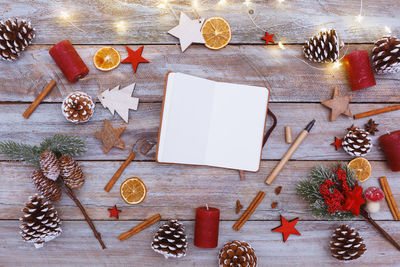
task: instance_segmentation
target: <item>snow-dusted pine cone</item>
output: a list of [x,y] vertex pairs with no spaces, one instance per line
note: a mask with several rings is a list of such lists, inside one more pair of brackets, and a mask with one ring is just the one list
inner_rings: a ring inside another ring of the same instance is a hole
[[400,40],[395,37],[391,36],[386,36],[381,39],[375,42],[374,46],[372,50],[372,59],[374,68],[377,74],[396,73],[400,71]]
[[58,183],[45,177],[41,171],[37,170],[32,173],[31,177],[34,184],[38,190],[43,196],[52,201],[59,201],[61,197],[62,191]]
[[30,45],[34,37],[35,37],[34,28],[31,27],[31,23],[24,20],[17,21],[19,19],[8,19],[8,20],[0,22],[0,59],[9,61],[13,61],[17,59],[22,51],[24,51],[26,47]]
[[60,173],[60,174],[64,181],[69,187],[79,189],[84,185],[85,179],[83,172],[78,163],[69,156],[61,156],[59,159],[61,172]]
[[371,150],[372,146],[371,138],[369,137],[369,133],[366,131],[362,129],[354,127],[350,127],[348,132],[344,137],[342,144],[343,149],[349,154],[349,155],[358,157],[363,156],[364,156]]
[[37,194],[29,198],[31,200],[25,204],[25,208],[23,209],[24,215],[19,219],[23,222],[20,227],[21,230],[20,233],[24,241],[27,242],[33,243],[36,248],[39,248],[43,246],[43,243],[50,241],[60,235],[62,231],[60,219],[57,212],[52,204],[42,196]]
[[227,243],[222,247],[220,251],[218,256],[219,260],[219,266],[224,267],[253,267],[257,266],[257,258],[255,254],[255,250],[248,243],[244,241],[239,241],[235,240]]
[[332,240],[330,243],[330,248],[332,256],[339,260],[345,260],[343,261],[353,260],[358,258],[363,255],[366,250],[366,246],[363,242],[363,238],[360,237],[358,232],[351,228],[346,225],[342,225],[337,228],[332,236]]
[[338,35],[334,29],[329,29],[331,30],[326,30],[318,32],[318,33],[307,41],[306,42],[303,48],[304,54],[307,59],[313,62],[324,63],[337,61],[339,58],[339,54],[340,50],[343,46],[343,44],[339,39]]
[[54,181],[57,180],[60,174],[60,169],[59,162],[56,155],[51,151],[47,150],[41,153],[39,161],[40,165],[40,167],[45,177]]
[[68,95],[64,100],[61,107],[63,114],[68,121],[75,123],[80,123],[87,122],[92,116],[94,112],[95,105],[90,96],[85,93],[81,92],[75,92]]
[[161,254],[166,258],[171,257],[178,258],[182,257],[186,255],[187,244],[187,240],[185,232],[184,226],[176,220],[169,220],[168,222],[161,226],[155,235],[153,239],[152,246],[153,250]]

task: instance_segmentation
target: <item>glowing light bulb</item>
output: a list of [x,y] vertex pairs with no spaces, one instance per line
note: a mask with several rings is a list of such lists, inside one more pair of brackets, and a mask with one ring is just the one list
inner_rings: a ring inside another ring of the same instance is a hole
[[218,3],[218,5],[225,5],[227,1],[225,0],[220,0]]
[[251,4],[250,0],[245,0],[243,4],[246,4],[244,5],[249,6]]
[[338,69],[336,68],[340,68],[338,67],[342,65],[343,64],[338,61],[337,61],[333,63],[333,68]]
[[286,0],[278,0],[279,3],[282,3]]
[[162,0],[164,1],[157,6],[157,7],[163,9],[167,8],[168,0]]
[[385,31],[390,34],[392,33],[391,29],[387,26],[385,26]]
[[285,50],[286,49],[281,41],[280,42],[279,40],[278,45],[282,50]]
[[197,0],[193,0],[192,4],[194,8],[198,8],[198,4]]
[[120,21],[115,24],[115,29],[116,27],[117,31],[122,32],[126,30],[126,23],[124,21]]
[[321,28],[320,32],[326,32],[327,30],[327,28]]
[[363,21],[363,17],[360,13],[357,17],[356,15],[356,21],[360,23],[361,23],[362,19]]
[[69,13],[65,11],[61,11],[60,16],[62,18],[66,20],[68,20],[70,18],[70,14]]

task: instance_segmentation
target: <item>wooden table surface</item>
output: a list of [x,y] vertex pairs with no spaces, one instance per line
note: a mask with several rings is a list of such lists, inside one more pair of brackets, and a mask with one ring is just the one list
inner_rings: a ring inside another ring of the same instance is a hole
[[[332,232],[342,222],[317,219],[312,216],[308,207],[295,193],[296,182],[307,177],[314,164],[329,164],[337,160],[349,161],[350,157],[329,145],[335,136],[343,136],[350,125],[363,126],[367,119],[356,120],[341,116],[334,122],[328,122],[329,110],[320,105],[320,101],[330,98],[334,87],[339,86],[343,93],[351,93],[344,66],[337,68],[317,65],[318,70],[302,62],[302,43],[320,29],[334,27],[350,52],[354,49],[366,49],[370,52],[373,42],[385,34],[385,26],[391,28],[394,35],[400,35],[399,24],[400,0],[363,0],[363,23],[356,22],[354,17],[360,13],[360,1],[324,0],[266,1],[252,0],[250,7],[255,11],[257,24],[275,34],[274,40],[286,43],[284,51],[276,45],[265,46],[260,38],[264,33],[252,24],[243,1],[227,0],[227,5],[221,6],[215,1],[199,1],[198,13],[203,17],[222,16],[229,22],[232,30],[232,43],[220,51],[209,50],[203,45],[193,45],[182,54],[176,40],[166,32],[178,23],[171,11],[157,8],[159,1],[107,0],[74,1],[70,0],[0,0],[0,18],[30,18],[38,36],[16,63],[0,61],[0,141],[11,139],[34,144],[57,133],[79,136],[87,142],[89,152],[78,158],[87,177],[85,186],[77,193],[109,248],[102,250],[75,204],[65,196],[56,205],[63,222],[63,234],[39,250],[21,240],[18,229],[21,210],[28,198],[36,192],[29,176],[33,168],[0,156],[0,266],[216,266],[218,249],[204,250],[193,246],[195,208],[206,203],[221,210],[219,245],[234,239],[247,240],[255,249],[261,266],[334,266],[343,264],[330,256],[329,243]],[[154,160],[155,150],[143,155],[140,144],[145,139],[156,143],[164,79],[166,71],[178,71],[214,80],[271,87],[271,109],[279,119],[278,125],[263,150],[261,168],[258,173],[248,173],[245,181],[239,181],[238,172],[215,168],[157,164]],[[60,103],[68,92],[81,90],[95,98],[99,91],[119,85],[125,86],[136,81],[135,96],[140,98],[139,110],[130,112],[129,124],[125,124],[118,115],[113,116],[98,103],[93,118],[86,124],[74,125],[65,120],[60,111]],[[189,240],[187,256],[177,260],[166,260],[150,248],[158,224],[121,243],[116,237],[155,213],[160,213],[164,219],[177,218],[185,224]],[[360,217],[346,223],[357,229],[364,238],[368,250],[356,263],[361,266],[400,266],[400,253]],[[400,103],[400,74],[376,76],[377,86],[356,92],[350,107],[353,113]],[[90,69],[89,78],[74,84],[67,83],[48,53],[50,46],[64,39],[71,41]],[[112,45],[125,57],[127,44],[134,50],[144,45],[143,56],[152,63],[139,65],[138,73],[133,73],[131,66],[125,64],[113,71],[105,73],[96,70],[91,62],[95,51],[105,45]],[[271,187],[264,184],[264,180],[288,147],[284,140],[284,126],[290,125],[295,136],[314,117],[317,121],[316,126]],[[367,156],[373,168],[372,176],[363,186],[378,186],[378,177],[386,176],[396,199],[400,203],[400,174],[390,172],[375,136],[373,140],[374,148]],[[102,127],[104,119],[110,120],[114,126],[128,126],[122,138],[126,144],[126,150],[113,149],[107,154],[102,153],[102,145],[91,135]],[[148,196],[142,204],[135,206],[126,205],[118,193],[121,182],[132,176],[141,177],[148,189]],[[231,228],[238,216],[234,211],[237,198],[246,208],[259,190],[264,190],[268,195],[240,232],[236,232]],[[28,120],[22,114],[53,74],[62,80]],[[297,227],[302,236],[292,236],[283,244],[281,234],[271,232],[279,223],[280,213],[288,219],[300,217]],[[383,201],[381,211],[373,216],[395,239],[400,240],[400,223],[394,221],[387,204]],[[106,193],[103,187],[130,152],[132,146],[137,156],[110,192]],[[374,117],[379,124],[380,134],[400,128],[400,110]],[[176,14],[182,11],[194,18],[191,1],[171,1],[170,5]],[[116,204],[122,210],[119,220],[110,219],[107,209]],[[274,190],[277,185],[283,186],[281,194],[275,195]],[[70,15],[68,22],[59,16],[63,11]],[[115,26],[124,20],[124,30]],[[280,203],[274,210],[270,205],[275,201]]]

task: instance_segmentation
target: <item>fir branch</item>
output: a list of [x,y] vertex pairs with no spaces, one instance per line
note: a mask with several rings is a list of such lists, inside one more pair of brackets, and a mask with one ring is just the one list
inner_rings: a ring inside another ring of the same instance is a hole
[[48,150],[52,151],[54,153],[59,157],[63,155],[75,156],[80,155],[86,152],[86,147],[84,141],[74,136],[69,136],[56,134],[51,138],[47,138],[43,140],[39,147],[15,142],[13,141],[8,141],[0,142],[0,154],[4,154],[8,156],[11,160],[24,161],[27,163],[39,168],[40,164],[39,163],[40,156],[43,151]]
[[82,154],[86,152],[86,147],[84,141],[75,136],[69,136],[57,134],[51,138],[47,138],[42,141],[40,145],[40,151],[42,152],[46,150],[49,150],[56,154],[58,158],[62,155],[77,156]]
[[347,178],[347,182],[350,188],[352,188],[355,186],[357,179],[356,174],[344,163],[339,162],[330,167],[316,165],[310,173],[309,179],[303,180],[299,182],[296,188],[296,191],[302,198],[310,203],[310,208],[313,216],[328,219],[344,220],[353,218],[354,217],[351,212],[343,212],[337,211],[333,213],[329,213],[328,208],[321,193],[319,185],[323,183],[327,179],[328,179],[336,183],[337,179],[337,176],[334,171],[338,169],[338,167],[346,171]]
[[41,152],[40,151],[37,146],[31,146],[26,144],[18,143],[17,143],[13,141],[3,141],[5,142],[0,142],[0,154],[4,154],[8,156],[11,160],[24,161],[37,167],[39,167],[39,157]]

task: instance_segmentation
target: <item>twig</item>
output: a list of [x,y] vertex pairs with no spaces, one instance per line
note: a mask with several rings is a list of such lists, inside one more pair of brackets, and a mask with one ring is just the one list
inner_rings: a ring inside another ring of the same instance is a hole
[[97,231],[91,219],[88,215],[85,209],[80,202],[73,191],[69,186],[65,184],[62,177],[60,177],[59,180],[60,180],[63,187],[64,192],[72,199],[79,208],[84,216],[86,218],[85,219],[91,228],[93,232],[95,237],[96,237],[104,250],[106,247],[101,238],[101,234]]
[[365,209],[361,208],[360,211],[360,215],[361,215],[378,230],[385,238],[399,250],[400,250],[400,245],[382,228],[371,218],[369,214]]

